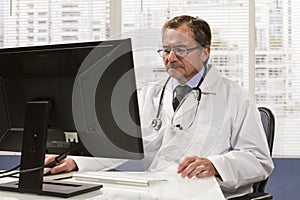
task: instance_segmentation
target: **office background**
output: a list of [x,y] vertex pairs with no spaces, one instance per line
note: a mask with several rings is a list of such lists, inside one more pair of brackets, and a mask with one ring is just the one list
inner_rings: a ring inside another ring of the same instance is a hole
[[294,166],[299,168],[300,148],[300,87],[300,28],[299,24],[300,14],[300,2],[296,0],[161,0],[75,0],[71,1],[61,0],[54,1],[42,0],[0,0],[0,48],[11,47],[92,41],[113,38],[129,37],[133,38],[133,45],[138,86],[166,77],[161,60],[156,51],[160,46],[160,28],[165,21],[176,15],[187,14],[203,18],[210,24],[213,35],[210,63],[215,64],[222,74],[240,84],[251,92],[255,96],[259,106],[266,106],[274,112],[276,120],[275,140],[273,153],[276,169],[270,179],[269,190],[277,193],[285,188],[293,188],[293,181],[279,181],[287,177],[299,181]]

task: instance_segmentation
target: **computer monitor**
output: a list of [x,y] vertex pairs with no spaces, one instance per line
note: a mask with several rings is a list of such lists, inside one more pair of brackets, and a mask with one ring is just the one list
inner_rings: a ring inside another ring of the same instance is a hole
[[10,130],[10,123],[8,115],[7,105],[3,82],[0,76],[0,111],[0,144],[4,141]]
[[72,146],[71,155],[90,155],[100,157],[114,158],[137,159],[143,158],[143,149],[139,117],[138,105],[131,42],[130,38],[117,40],[38,46],[0,49],[0,60],[1,64],[0,75],[2,82],[0,97],[1,113],[5,113],[7,108],[8,116],[1,114],[0,123],[5,122],[6,124],[0,126],[2,131],[8,130],[0,135],[6,135],[0,145],[1,150],[11,149],[9,150],[21,150],[21,138],[24,128],[25,120],[26,102],[48,100],[52,103],[49,118],[46,153],[60,153],[65,152],[69,145],[65,141],[65,132],[78,132],[80,144]]

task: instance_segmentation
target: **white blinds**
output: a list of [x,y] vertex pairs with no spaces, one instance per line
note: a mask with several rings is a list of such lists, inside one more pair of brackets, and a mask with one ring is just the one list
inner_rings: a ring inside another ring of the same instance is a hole
[[[3,39],[4,27],[4,23],[3,18],[4,20],[4,15],[3,11],[0,10],[0,43],[0,47],[4,46],[3,45]],[[0,0],[0,8],[1,10],[1,8],[4,9],[5,2]]]
[[[177,15],[186,14],[197,16],[204,19],[210,24],[213,34],[213,39],[210,62],[216,65],[222,74],[249,89],[249,85],[255,85],[255,92],[258,105],[266,106],[272,109],[276,118],[276,134],[274,146],[274,156],[283,157],[300,157],[300,151],[300,99],[300,28],[299,24],[300,18],[300,0],[260,0],[255,1],[255,57],[250,59],[249,30],[249,2],[253,4],[254,0],[122,0],[122,34],[114,37],[132,37],[139,84],[163,78],[166,74],[161,60],[156,51],[161,45],[160,31],[163,24],[166,20]],[[110,11],[110,0],[12,0],[12,8],[9,0],[0,0],[0,47],[35,45],[92,40],[102,40],[109,37],[110,22],[118,28],[118,20],[109,21],[115,17]],[[255,67],[255,79],[248,80],[250,71]],[[249,66],[251,60],[255,60],[255,66]]]
[[[216,65],[222,74],[242,85],[248,90],[250,85],[255,85],[255,91],[257,102],[259,106],[266,106],[272,109],[276,118],[276,133],[273,155],[279,157],[300,157],[300,135],[297,130],[300,130],[300,87],[300,57],[299,53],[300,39],[299,35],[300,28],[297,22],[299,23],[300,13],[300,3],[296,0],[281,1],[275,0],[263,0],[255,1],[255,18],[250,18],[249,2],[254,3],[248,0],[192,0],[166,0],[162,1],[156,0],[123,0],[123,25],[122,23],[123,32],[130,32],[133,34],[139,30],[160,29],[165,21],[170,18],[177,15],[186,14],[197,16],[204,19],[210,24],[213,34],[213,38],[210,62]],[[146,38],[153,41],[149,44],[150,49],[137,59],[147,57],[147,60],[139,60],[140,64],[147,66],[143,68],[139,74],[142,78],[140,84],[161,78],[165,73],[162,66],[160,58],[155,55],[155,48],[159,48],[160,41],[155,34]],[[249,24],[249,19],[255,19],[255,35],[256,41],[254,58],[249,58],[250,45]],[[248,79],[251,67],[255,67],[255,79],[251,80]],[[255,60],[255,66],[250,66],[249,60]],[[137,52],[141,53],[142,48],[138,48]],[[144,45],[142,49],[146,49]]]
[[300,2],[296,0],[281,1],[267,0],[261,0],[256,2],[256,27],[257,31],[256,54],[256,92],[257,102],[261,105],[265,105],[272,109],[276,117],[276,134],[274,146],[274,152],[275,156],[280,156],[289,157],[300,156],[300,113],[300,48],[299,49],[300,42],[300,29],[299,25],[300,15]]
[[[123,32],[140,32],[140,30],[145,30],[154,29],[159,33],[165,21],[177,15],[187,14],[205,19],[210,25],[212,29],[213,37],[210,62],[214,64],[220,69],[221,73],[232,78],[235,81],[248,88],[248,65],[249,61],[248,56],[249,43],[248,45],[249,32],[248,23],[249,19],[248,12],[248,0],[238,1],[234,0],[220,1],[213,1],[199,0],[195,1],[185,0],[170,0],[166,1],[154,0],[123,0]],[[139,60],[143,56],[138,56],[136,61],[143,65],[148,65],[142,71],[148,71],[138,74],[143,77],[140,84],[151,81],[161,77],[166,74],[162,65],[161,58],[156,55],[156,50],[160,47],[161,43],[160,34],[158,39],[156,34],[152,34],[145,39],[152,40],[149,47],[154,51],[145,52],[144,56],[149,57],[144,62]],[[149,66],[149,61],[157,61]],[[140,51],[141,46],[137,47]],[[147,30],[145,34],[149,34]],[[144,45],[143,49],[147,48]]]
[[1,21],[3,20],[4,25],[3,36],[3,47],[16,46],[22,46],[59,43],[85,41],[98,40],[103,39],[108,37],[109,33],[108,27],[109,23],[109,0],[53,0],[13,0],[11,5],[9,1],[1,0],[3,5],[0,9],[3,14]]

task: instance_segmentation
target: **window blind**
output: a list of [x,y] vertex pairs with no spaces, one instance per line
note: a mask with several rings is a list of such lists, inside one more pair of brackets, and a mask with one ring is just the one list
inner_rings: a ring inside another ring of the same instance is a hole
[[[270,108],[276,116],[275,139],[273,153],[274,157],[300,157],[300,135],[298,131],[300,127],[300,104],[299,100],[300,92],[300,62],[299,47],[300,39],[299,35],[300,27],[298,27],[300,3],[296,0],[281,1],[277,0],[265,0],[255,1],[255,36],[256,40],[255,49],[255,58],[249,58],[250,45],[249,24],[250,17],[249,0],[184,0],[161,1],[155,0],[123,0],[122,21],[122,31],[134,35],[141,30],[160,29],[165,21],[177,15],[187,14],[205,19],[210,24],[213,34],[210,62],[218,68],[222,75],[233,80],[248,90],[250,85],[255,85],[255,94],[258,106],[265,106]],[[161,40],[153,37],[158,36],[154,34],[146,38],[151,42],[148,49],[144,46],[137,48],[139,53],[144,49],[144,55],[139,57],[140,65],[145,66],[139,74],[141,84],[160,79],[165,73],[161,59],[155,55],[155,48],[159,48]],[[255,67],[255,77],[252,81],[248,79],[251,67]],[[255,60],[255,66],[249,66],[249,60]]]
[[[122,0],[122,32],[117,37],[131,37],[133,41],[134,54],[138,80],[139,85],[167,77],[162,62],[156,51],[161,45],[161,27],[165,21],[177,15],[186,14],[197,16],[204,19],[210,24],[213,35],[210,62],[220,70],[221,74],[233,80],[249,90],[249,85],[255,85],[255,93],[258,106],[268,106],[274,113],[276,118],[275,137],[273,156],[278,157],[300,157],[300,135],[298,131],[300,127],[300,54],[300,28],[298,24],[300,19],[300,1],[294,0],[263,0],[255,1],[255,58],[249,58],[249,28],[249,4],[252,0],[141,0]],[[100,40],[110,37],[109,28],[111,23],[118,23],[118,21],[110,21],[114,14],[110,12],[110,0],[19,0],[12,0],[12,7],[9,0],[0,0],[0,47],[9,47],[82,41]],[[249,60],[255,60],[255,80],[249,80]]]
[[256,36],[256,64],[255,68],[256,76],[256,96],[258,104],[269,107],[274,112],[276,119],[276,127],[274,147],[274,155],[278,157],[300,157],[300,135],[298,130],[300,130],[300,70],[300,50],[299,46],[300,42],[300,28],[298,24],[300,17],[299,8],[300,10],[300,3],[295,0],[280,1],[272,0],[261,0],[256,2],[256,27],[257,31]]
[[[122,32],[130,32],[134,35],[142,30],[156,29],[160,38],[154,38],[158,34],[151,34],[146,39],[151,42],[149,48],[154,51],[145,51],[144,55],[137,58],[139,65],[147,65],[138,76],[142,76],[141,84],[158,79],[166,75],[161,58],[156,55],[156,51],[161,45],[161,28],[166,20],[178,15],[188,14],[194,16],[205,19],[211,26],[213,36],[210,61],[208,61],[218,67],[221,73],[247,88],[248,86],[248,51],[249,47],[248,40],[249,36],[248,25],[249,18],[248,13],[249,6],[247,0],[241,1],[232,0],[222,1],[210,1],[200,0],[194,1],[188,0],[184,1],[180,0],[170,0],[166,1],[152,0],[143,0],[139,1],[133,0],[123,0],[123,17]],[[147,57],[144,61],[138,60]],[[146,31],[145,36],[150,32]],[[149,60],[153,63],[149,65]],[[142,49],[139,45],[138,50]],[[147,49],[144,45],[143,49]]]
[[[4,19],[3,21],[4,17],[4,12],[0,10],[0,48],[1,47],[3,46],[4,38],[3,39],[4,35]],[[0,9],[2,8],[3,9],[5,5],[5,2],[2,0],[0,0]]]
[[109,37],[109,0],[50,0],[13,0],[13,2],[1,0],[2,5],[1,10],[2,23],[4,23],[2,46],[5,47],[9,47],[37,45],[74,42],[100,40]]

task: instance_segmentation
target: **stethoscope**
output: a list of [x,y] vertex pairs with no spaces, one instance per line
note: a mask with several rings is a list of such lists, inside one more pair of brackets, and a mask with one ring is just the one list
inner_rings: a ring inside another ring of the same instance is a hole
[[[160,96],[158,109],[157,111],[156,118],[152,120],[151,126],[156,130],[158,131],[161,127],[162,125],[162,121],[160,117],[161,110],[162,106],[163,96],[164,98],[165,89],[171,77],[172,76],[169,76],[164,85]],[[206,76],[207,71],[207,67],[205,65],[204,67],[204,71],[203,75],[197,85],[197,86],[192,88],[192,90],[194,90],[198,91],[197,104],[197,108],[198,108],[200,101],[202,93],[200,86],[203,81],[205,76]],[[175,112],[180,108],[184,101],[186,97],[185,96],[176,109]],[[177,124],[174,126],[181,130],[184,128],[179,124]],[[193,120],[192,122],[188,128],[193,124]],[[172,117],[171,123],[173,123],[173,119]],[[196,111],[195,114],[196,116]],[[187,94],[186,96],[188,96]],[[196,110],[197,112],[197,109]]]

